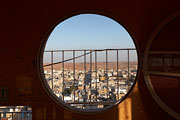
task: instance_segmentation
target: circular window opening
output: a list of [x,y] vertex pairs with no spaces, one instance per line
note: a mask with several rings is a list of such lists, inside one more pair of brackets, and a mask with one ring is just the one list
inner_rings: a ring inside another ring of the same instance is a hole
[[44,82],[49,92],[53,94],[59,102],[65,105],[70,108],[87,111],[103,110],[111,107],[123,100],[127,95],[134,84],[137,73],[138,62],[137,59],[137,52],[134,44],[132,39],[126,30],[118,23],[112,19],[104,16],[93,14],[80,14],[67,19],[57,25],[52,32],[49,37],[46,43],[43,53],[43,58]]

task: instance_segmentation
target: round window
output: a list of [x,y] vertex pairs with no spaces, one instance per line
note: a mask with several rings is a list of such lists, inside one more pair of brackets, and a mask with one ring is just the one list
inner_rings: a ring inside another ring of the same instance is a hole
[[80,14],[67,19],[57,25],[52,32],[49,37],[45,45],[43,53],[43,58],[44,82],[48,88],[48,89],[56,98],[61,103],[65,105],[70,108],[87,111],[103,110],[107,108],[111,107],[116,104],[123,100],[127,95],[134,84],[136,79],[138,63],[137,58],[137,52],[134,44],[132,39],[126,30],[118,23],[112,19],[107,17],[95,14]]
[[144,54],[143,71],[146,84],[149,91],[153,98],[160,107],[174,118],[179,119],[180,117],[180,107],[179,102],[180,98],[179,93],[180,95],[180,56],[179,37],[180,31],[178,30],[180,26],[180,10],[179,10],[168,16],[160,23],[152,33],[147,44],[145,48],[146,48]]

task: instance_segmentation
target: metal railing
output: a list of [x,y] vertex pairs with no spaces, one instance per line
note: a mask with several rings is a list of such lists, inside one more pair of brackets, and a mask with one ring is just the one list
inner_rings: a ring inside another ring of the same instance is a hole
[[28,106],[0,106],[0,120],[32,120],[32,108]]
[[22,112],[0,112],[0,120],[2,119],[4,120],[8,119],[6,120],[32,120],[32,112],[24,112],[20,111]]
[[[130,76],[130,67],[136,67],[132,70],[137,71],[137,62],[133,63],[135,64],[130,63],[130,51],[136,51],[136,48],[128,48],[126,49],[104,49],[94,50],[96,49],[88,50],[90,49],[82,50],[56,50],[44,51],[44,55],[49,52],[50,59],[50,63],[43,65],[45,73],[46,78],[49,85],[55,94],[61,99],[65,102],[75,107],[85,109],[89,107],[86,106],[91,106],[90,108],[94,108],[92,106],[96,106],[95,108],[103,108],[107,105],[113,104],[121,98],[130,88],[132,84],[135,77]],[[120,61],[120,52],[122,51],[126,52],[126,57],[127,55],[126,61]],[[55,54],[61,57],[61,61],[55,60]],[[77,71],[76,67],[77,64],[81,64],[81,70]],[[68,58],[64,55],[72,53],[72,57]],[[65,67],[66,64],[70,64],[71,70]],[[61,85],[59,87],[56,81],[60,81]],[[123,71],[126,76],[126,77],[121,76]],[[55,74],[58,70],[59,67],[59,75]],[[101,54],[101,58],[98,59],[98,55]],[[103,68],[99,68],[101,62]],[[82,59],[80,61],[76,62],[78,59]],[[126,68],[122,68],[121,66],[126,66]],[[106,57],[102,60],[102,56]],[[113,52],[114,56],[111,56]],[[116,67],[111,68],[115,65]],[[104,55],[101,53],[104,52]],[[125,84],[120,83],[124,82]]]

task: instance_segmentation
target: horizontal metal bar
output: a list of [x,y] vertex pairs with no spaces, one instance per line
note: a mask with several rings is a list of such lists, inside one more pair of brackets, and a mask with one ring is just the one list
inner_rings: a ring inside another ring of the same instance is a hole
[[180,55],[180,51],[149,51],[149,54],[175,54]]
[[99,51],[112,50],[137,50],[134,48],[123,48],[119,49],[84,49],[70,50],[46,50],[43,52],[53,52],[51,51],[56,52],[62,52],[63,51],[65,52],[68,51],[66,52],[70,51],[68,52],[75,51]]
[[33,113],[31,112],[0,112],[0,114],[3,113]]
[[176,77],[180,77],[180,73],[167,72],[163,72],[153,71],[148,71],[148,74],[156,75],[167,76]]
[[117,102],[112,101],[104,102],[100,101],[102,102],[71,102],[66,104],[90,104],[103,105],[115,104]]

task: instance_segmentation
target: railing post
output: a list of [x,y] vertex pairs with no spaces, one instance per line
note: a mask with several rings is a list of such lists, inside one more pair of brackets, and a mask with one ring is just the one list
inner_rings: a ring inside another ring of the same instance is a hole
[[64,102],[64,85],[65,87],[64,78],[64,49],[62,52],[62,62],[63,60],[62,65],[62,67],[63,71],[62,69],[63,81],[63,85],[62,90],[63,100]]
[[109,94],[108,81],[108,50],[106,48],[106,77],[105,75],[107,82],[107,100],[109,96]]
[[13,120],[13,111],[12,113],[12,120]]
[[127,52],[128,52],[128,91],[130,89],[130,85],[129,78],[129,48]]
[[86,76],[87,78],[86,71],[86,50],[84,50],[84,92],[85,92],[83,97],[83,101],[86,102]]
[[74,84],[73,93],[74,91],[74,103],[75,101],[75,50],[73,50],[73,72]]
[[97,102],[97,91],[98,93],[97,88],[97,51],[95,49],[95,65],[96,77],[96,94],[95,92],[96,98],[95,98]]
[[54,78],[53,73],[53,51],[51,51],[51,72],[52,82],[51,80],[52,86],[52,91],[53,89],[53,76]]
[[90,80],[90,103],[91,101],[91,93],[92,85],[91,87],[92,81],[92,50],[90,50],[90,75],[91,73]]
[[118,71],[119,67],[119,57],[118,48],[117,51],[117,95],[118,99],[115,100],[119,100],[119,73],[118,75],[119,69]]
[[21,113],[21,120],[22,120],[23,116],[23,113],[21,111],[20,115]]

